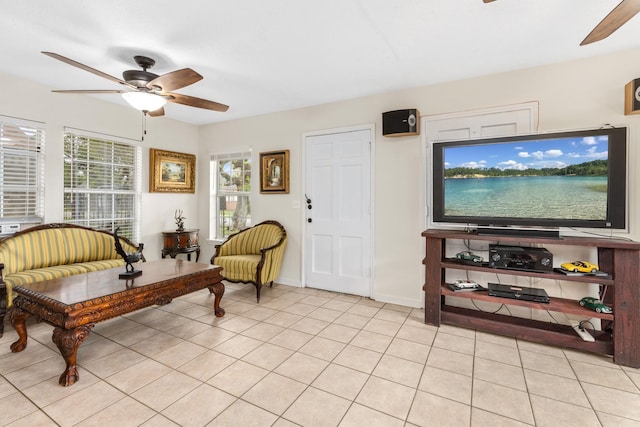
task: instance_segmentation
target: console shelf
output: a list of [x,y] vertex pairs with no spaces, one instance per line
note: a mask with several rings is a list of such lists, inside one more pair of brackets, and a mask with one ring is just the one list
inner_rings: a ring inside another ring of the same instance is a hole
[[455,292],[443,285],[441,291],[441,295],[448,296],[493,302],[493,303],[518,306],[522,306],[542,310],[546,310],[556,312],[580,315],[587,317],[593,317],[605,320],[614,320],[613,314],[605,313],[597,313],[587,308],[582,307],[573,300],[553,297],[549,303],[541,303],[519,300],[490,296],[485,291],[465,292]]
[[[450,230],[430,229],[422,233],[426,243],[426,256],[423,262],[425,269],[425,322],[437,326],[443,323],[509,336],[531,341],[592,352],[613,355],[615,363],[636,368],[640,368],[640,287],[637,280],[640,263],[640,243],[627,240],[573,237],[558,238],[482,235]],[[445,257],[447,240],[475,240],[515,244],[526,246],[539,244],[597,248],[598,262],[602,271],[606,271],[609,276],[575,276],[552,272],[548,273],[490,268],[486,266],[464,264]],[[449,269],[474,271],[584,283],[596,283],[611,287],[605,298],[605,302],[613,307],[613,314],[598,313],[579,306],[576,301],[562,298],[552,298],[549,304],[538,303],[490,296],[483,292],[454,292],[445,285],[445,272]],[[605,321],[613,326],[602,332],[595,332],[596,342],[584,342],[570,326],[456,307],[447,305],[445,297],[452,297],[483,301],[597,318]]]
[[552,272],[547,273],[541,272],[527,271],[508,269],[501,269],[465,264],[458,262],[453,259],[445,259],[441,264],[442,268],[475,271],[480,271],[484,272],[489,271],[493,273],[517,276],[522,276],[539,278],[589,283],[596,283],[606,285],[614,285],[614,281],[610,275],[606,276],[578,275],[575,276]]
[[613,354],[613,343],[610,333],[600,332],[595,335],[596,342],[585,342],[577,336],[575,331],[569,326],[503,315],[479,312],[472,310],[457,307],[445,306],[441,314],[443,323],[509,336],[529,341],[604,354]]

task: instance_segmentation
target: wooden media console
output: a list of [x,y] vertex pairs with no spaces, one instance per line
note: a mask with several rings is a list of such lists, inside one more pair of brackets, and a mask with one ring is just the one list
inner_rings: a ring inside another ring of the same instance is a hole
[[[636,368],[640,368],[640,243],[626,240],[584,237],[565,237],[557,238],[510,236],[480,236],[475,233],[430,228],[422,233],[426,244],[426,255],[423,261],[425,272],[425,280],[423,288],[425,295],[425,322],[437,326],[443,323],[514,337],[529,341],[592,352],[612,355],[615,363]],[[494,242],[515,245],[552,245],[596,248],[600,270],[609,273],[606,277],[589,275],[581,276],[565,275],[561,273],[497,269],[482,265],[467,265],[446,257],[446,240],[464,240]],[[484,272],[583,283],[596,283],[600,285],[605,303],[613,308],[613,314],[599,313],[580,306],[576,300],[552,297],[549,304],[494,297],[482,292],[455,293],[445,285],[445,273],[448,269]],[[576,333],[571,326],[457,307],[447,304],[445,296],[488,301],[505,304],[600,319],[603,325],[602,330],[594,333],[595,342],[584,342]]]

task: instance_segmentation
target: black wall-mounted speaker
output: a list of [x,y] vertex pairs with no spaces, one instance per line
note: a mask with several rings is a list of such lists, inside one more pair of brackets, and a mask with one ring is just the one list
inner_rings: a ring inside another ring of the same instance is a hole
[[625,109],[624,114],[627,115],[636,114],[640,114],[640,79],[636,79],[629,82],[625,87]]
[[383,129],[383,135],[391,137],[414,135],[419,135],[419,111],[416,109],[405,109],[401,110],[396,110],[382,113]]

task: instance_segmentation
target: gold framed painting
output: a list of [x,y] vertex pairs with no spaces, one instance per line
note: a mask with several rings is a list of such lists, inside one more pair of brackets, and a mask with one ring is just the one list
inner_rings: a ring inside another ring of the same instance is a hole
[[194,155],[150,148],[150,181],[149,192],[180,193],[195,193],[195,174],[196,156]]
[[260,189],[260,193],[269,194],[289,194],[289,150],[278,151],[264,152],[260,153],[260,174],[261,180]]

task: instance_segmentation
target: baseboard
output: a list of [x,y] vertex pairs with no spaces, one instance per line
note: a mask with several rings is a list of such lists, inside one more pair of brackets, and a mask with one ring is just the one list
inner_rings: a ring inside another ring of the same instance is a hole
[[283,285],[291,286],[296,287],[303,287],[300,279],[294,279],[286,277],[280,277],[274,282]]
[[[424,303],[422,295],[419,295],[416,299],[410,298],[399,298],[396,296],[384,294],[376,293],[374,291],[374,295],[371,296],[372,299],[379,302],[394,304],[404,306],[415,308],[422,308]],[[305,286],[303,286],[300,280],[284,277],[280,277],[274,282],[281,285],[297,287],[301,288]],[[333,292],[339,292],[338,290]]]
[[415,298],[404,298],[386,294],[382,294],[373,292],[375,293],[372,297],[375,301],[392,304],[410,307],[415,308],[422,308],[424,302],[422,296]]

